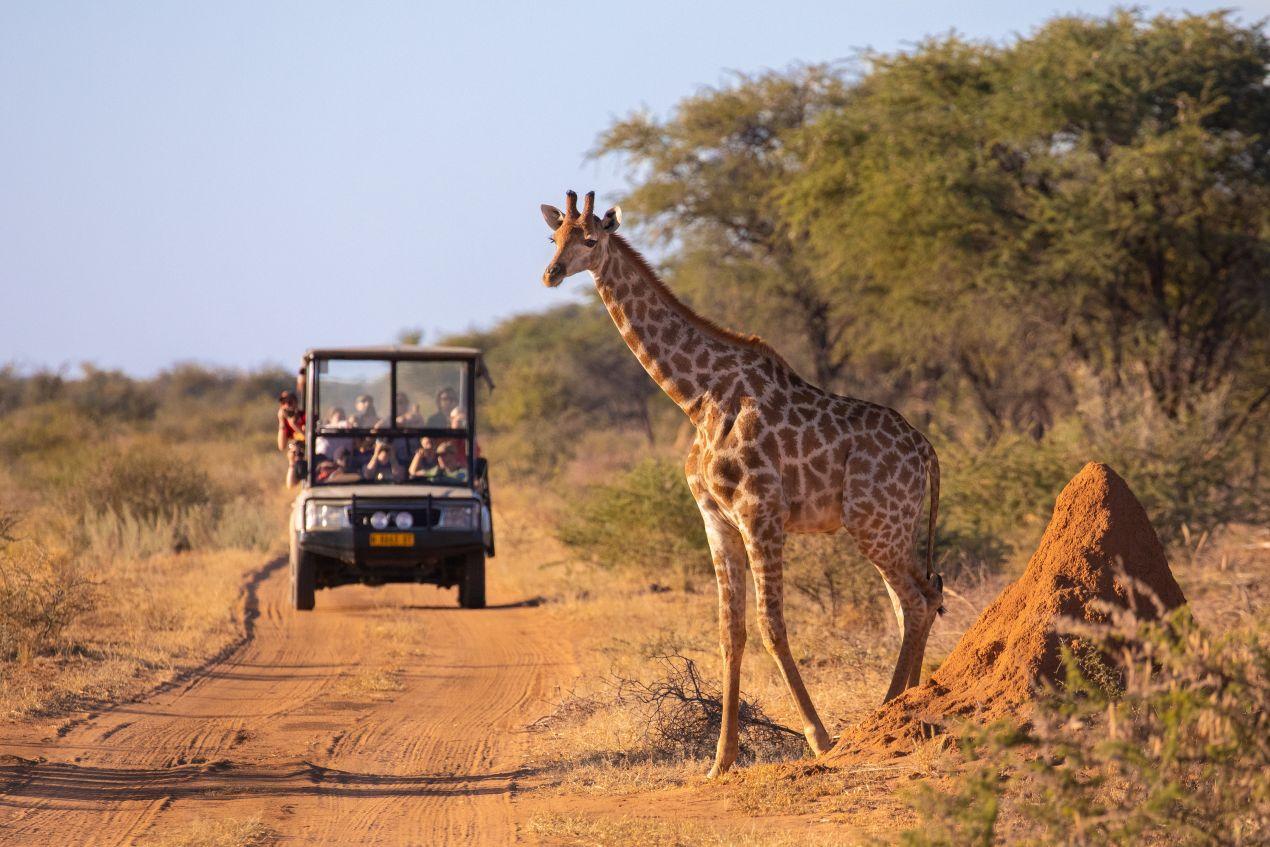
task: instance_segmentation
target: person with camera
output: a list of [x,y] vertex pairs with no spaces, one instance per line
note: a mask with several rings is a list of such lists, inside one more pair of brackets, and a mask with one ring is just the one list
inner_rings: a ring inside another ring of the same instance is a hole
[[277,445],[279,451],[287,453],[288,467],[286,478],[286,485],[291,488],[298,483],[297,463],[303,458],[303,447],[305,427],[305,413],[300,407],[296,392],[284,389],[279,395]]

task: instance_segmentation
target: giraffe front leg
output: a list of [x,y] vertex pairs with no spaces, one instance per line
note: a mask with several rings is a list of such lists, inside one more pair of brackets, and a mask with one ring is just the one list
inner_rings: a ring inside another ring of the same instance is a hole
[[759,630],[765,646],[776,662],[794,700],[802,721],[804,734],[812,751],[817,755],[825,754],[832,746],[832,741],[825,729],[811,700],[789,646],[783,612],[783,553],[784,531],[779,522],[771,519],[746,530],[746,547],[754,579]]
[[739,707],[741,663],[746,639],[745,609],[746,599],[744,583],[745,551],[739,532],[723,520],[712,504],[700,505],[705,523],[718,585],[720,646],[725,668],[725,674],[720,733],[714,762],[707,777],[713,779],[725,774],[736,760],[739,748]]

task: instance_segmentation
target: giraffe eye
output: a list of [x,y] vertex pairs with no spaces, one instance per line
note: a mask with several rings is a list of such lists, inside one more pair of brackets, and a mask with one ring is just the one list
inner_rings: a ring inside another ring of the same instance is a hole
[[584,245],[588,247],[594,247],[598,240],[591,238],[585,238],[584,241]]

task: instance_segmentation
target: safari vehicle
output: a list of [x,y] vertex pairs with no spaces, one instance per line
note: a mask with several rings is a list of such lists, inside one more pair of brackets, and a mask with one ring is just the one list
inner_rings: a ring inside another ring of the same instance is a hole
[[[304,357],[306,384],[303,455],[296,463],[301,486],[291,513],[290,572],[292,600],[295,610],[313,610],[316,590],[350,584],[425,583],[458,588],[458,605],[471,609],[485,606],[485,559],[495,553],[487,463],[476,455],[476,380],[487,377],[479,350],[466,348],[395,346],[309,350]],[[437,454],[430,462],[429,447]]]

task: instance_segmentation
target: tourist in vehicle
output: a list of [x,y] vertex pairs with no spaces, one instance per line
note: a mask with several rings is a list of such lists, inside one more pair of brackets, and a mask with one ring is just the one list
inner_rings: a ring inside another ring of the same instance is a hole
[[287,454],[288,464],[286,483],[289,488],[298,483],[298,475],[296,471],[297,462],[303,455],[303,444],[305,427],[304,412],[299,407],[297,396],[292,390],[283,390],[279,395],[277,444],[278,450]]
[[455,442],[451,440],[440,444],[437,449],[437,466],[429,476],[438,481],[466,482],[468,478],[466,464],[459,461]]
[[351,451],[350,460],[352,469],[362,473],[373,457],[375,450],[375,439],[372,435],[356,439]]
[[450,416],[453,410],[459,406],[457,393],[452,387],[442,387],[436,394],[437,412],[428,418],[427,423],[428,428],[448,428],[450,424]]
[[[318,435],[314,443],[315,455],[324,459],[332,459],[337,451],[342,447],[352,447],[352,438]],[[325,421],[322,425],[322,429],[327,430],[348,428],[349,424],[345,411],[342,407],[337,406],[331,408]]]
[[363,478],[353,464],[353,451],[348,447],[340,447],[336,452],[334,461],[327,461],[322,463],[317,470],[317,479],[319,483],[336,484],[360,482]]
[[351,418],[352,426],[356,428],[369,429],[379,423],[381,419],[375,408],[373,398],[368,394],[359,394],[355,401],[355,410]]
[[390,442],[382,439],[376,443],[373,455],[366,467],[364,476],[367,480],[375,482],[385,482],[402,481],[406,474],[405,470],[397,461],[395,453]]
[[[449,428],[467,430],[467,417],[465,412],[459,407],[455,407],[450,413]],[[448,443],[454,445],[459,463],[466,466],[467,460],[467,443],[465,439],[451,439]]]
[[437,451],[433,439],[424,435],[420,440],[420,446],[416,451],[409,465],[409,477],[414,478],[420,478],[427,477],[433,474],[437,465]]
[[396,404],[397,414],[396,423],[399,428],[423,428],[426,423],[417,403],[412,404],[406,392],[399,392],[396,397]]

